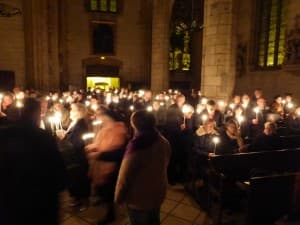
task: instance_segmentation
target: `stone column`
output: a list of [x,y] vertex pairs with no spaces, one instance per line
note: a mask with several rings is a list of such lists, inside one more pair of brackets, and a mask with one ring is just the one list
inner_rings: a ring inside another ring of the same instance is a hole
[[206,0],[205,2],[203,44],[203,48],[201,89],[203,94],[210,98],[227,100],[232,94],[235,84],[235,54],[236,42],[235,27],[234,23],[235,19],[234,0]]
[[151,69],[151,89],[155,92],[167,89],[169,85],[169,74],[168,63],[169,43],[170,31],[169,33],[170,25],[170,19],[174,0],[153,0],[153,7],[152,30],[152,46]]
[[25,43],[26,78],[27,86],[33,88],[43,91],[56,90],[59,86],[58,44],[58,6],[57,8],[58,0],[23,0],[24,23]]

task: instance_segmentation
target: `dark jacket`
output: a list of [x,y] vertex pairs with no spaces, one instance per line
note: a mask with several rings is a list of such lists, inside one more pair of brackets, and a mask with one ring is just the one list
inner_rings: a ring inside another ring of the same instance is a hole
[[65,186],[65,167],[54,138],[41,129],[31,126],[18,125],[17,126],[0,129],[0,175],[2,179],[0,187],[0,215],[1,225],[19,225],[28,224],[37,225],[42,223],[45,225],[54,225],[58,224],[59,201],[59,192],[63,190]]
[[220,155],[229,154],[233,154],[238,153],[239,146],[238,143],[237,139],[233,139],[228,136],[225,130],[221,135],[221,139],[220,142],[216,148],[216,150],[215,154]]
[[249,145],[248,151],[256,152],[261,151],[266,151],[277,150],[282,148],[282,144],[279,136],[277,135],[271,135],[269,136],[263,133],[262,133],[255,138],[250,146]]

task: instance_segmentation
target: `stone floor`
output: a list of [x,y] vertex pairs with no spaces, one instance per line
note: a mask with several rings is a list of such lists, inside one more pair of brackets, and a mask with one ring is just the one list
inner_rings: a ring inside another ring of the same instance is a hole
[[[210,225],[213,223],[205,211],[201,209],[195,201],[185,192],[183,187],[178,185],[179,186],[170,186],[168,189],[167,196],[161,208],[161,225]],[[63,201],[63,205],[61,215],[61,225],[94,225],[96,221],[104,216],[105,209],[103,205],[95,206],[90,206],[86,211],[80,212],[72,210],[67,206],[67,202],[68,198],[64,196]],[[121,209],[118,209],[117,218],[118,219],[109,225],[127,225],[129,224],[127,216],[125,210]]]

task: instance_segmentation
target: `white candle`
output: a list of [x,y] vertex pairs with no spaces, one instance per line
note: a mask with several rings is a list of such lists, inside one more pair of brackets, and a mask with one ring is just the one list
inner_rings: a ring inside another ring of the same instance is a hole
[[253,110],[256,114],[256,119],[258,119],[259,108],[257,107],[256,106]]
[[220,141],[219,137],[213,137],[212,142],[213,140],[214,146],[214,154],[216,151],[216,147],[217,145]]

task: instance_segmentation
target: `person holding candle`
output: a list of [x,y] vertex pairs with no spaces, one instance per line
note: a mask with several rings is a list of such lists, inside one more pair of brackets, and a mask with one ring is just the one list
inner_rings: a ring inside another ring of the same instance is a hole
[[86,157],[84,148],[85,144],[82,138],[83,134],[88,131],[88,126],[86,120],[86,109],[84,104],[78,103],[72,103],[71,106],[70,117],[71,121],[72,121],[67,130],[58,134],[58,138],[61,139],[63,144],[60,146],[69,146],[68,148],[62,149],[62,153],[67,166],[68,184],[68,189],[72,198],[72,202],[70,204],[71,207],[79,207],[80,210],[84,210],[86,208],[87,200],[89,196],[90,192],[90,186],[88,176],[88,162]]
[[113,111],[102,109],[101,114],[97,116],[97,119],[102,121],[101,126],[92,143],[85,147],[86,152],[89,162],[90,167],[89,170],[89,176],[91,180],[93,198],[95,204],[101,198],[107,206],[106,216],[97,222],[97,225],[107,224],[115,219],[114,198],[114,192],[119,169],[125,150],[127,139],[128,130],[122,118],[119,114]]
[[253,138],[262,132],[264,128],[264,124],[267,120],[267,116],[269,112],[269,111],[266,107],[266,102],[264,98],[258,98],[257,103],[257,107],[254,108],[253,111],[251,118],[249,118],[251,122],[250,131],[250,137]]
[[283,101],[283,105],[284,109],[285,117],[288,117],[290,113],[292,113],[294,110],[293,96],[292,93],[286,93],[285,95],[285,99]]
[[6,123],[13,123],[19,120],[21,112],[21,109],[18,109],[14,101],[13,96],[12,94],[7,92],[7,93],[4,94],[3,97],[1,104],[1,115],[6,118]]
[[275,120],[283,119],[284,117],[284,108],[282,104],[282,97],[280,95],[276,95],[278,96],[275,96],[270,108],[270,112],[274,114],[275,114],[274,117]]
[[221,133],[220,137],[220,141],[216,147],[215,155],[232,154],[241,152],[245,150],[245,147],[241,136],[238,130],[238,126],[235,120],[230,120],[225,123],[226,130]]
[[276,123],[272,122],[267,122],[264,124],[264,128],[263,133],[258,135],[253,141],[248,148],[248,151],[256,152],[261,151],[268,151],[281,149],[282,147],[281,139],[280,138],[278,134],[277,136],[277,127]]
[[196,131],[193,139],[192,154],[190,158],[191,165],[190,169],[191,175],[191,179],[194,180],[197,178],[205,176],[205,172],[208,167],[208,158],[216,154],[214,152],[215,145],[212,141],[214,137],[219,136],[219,134],[217,130],[216,132],[215,126],[215,122],[211,119],[207,119]]
[[216,108],[216,102],[214,100],[210,100],[207,102],[206,109],[203,110],[200,115],[200,117],[201,119],[203,115],[207,115],[209,119],[211,119],[215,121],[217,129],[221,128],[223,125],[223,114],[217,109]]
[[296,135],[300,134],[300,107],[298,107],[291,113],[290,113],[287,119],[287,125],[289,134],[298,134]]

